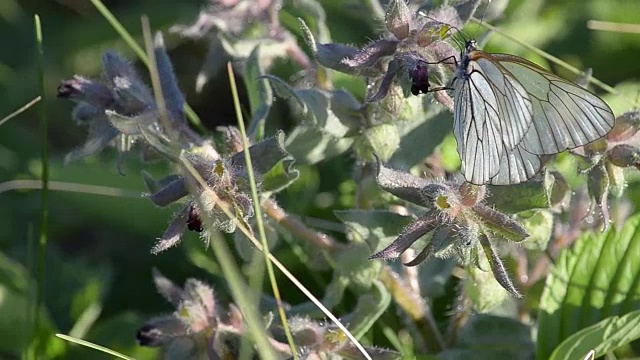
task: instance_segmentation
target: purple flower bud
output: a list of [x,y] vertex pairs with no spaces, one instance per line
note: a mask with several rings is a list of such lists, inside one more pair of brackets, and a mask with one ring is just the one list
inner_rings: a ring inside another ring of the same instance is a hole
[[105,80],[112,89],[116,97],[116,103],[112,109],[123,115],[134,115],[147,109],[155,106],[153,95],[149,89],[140,78],[132,64],[126,59],[112,51],[107,51],[102,58]]
[[408,37],[412,21],[410,11],[405,0],[391,0],[388,5],[388,9],[385,15],[385,23],[388,31],[394,34],[398,40],[402,40]]
[[390,56],[394,54],[397,48],[398,42],[393,40],[387,40],[383,39],[374,42],[360,50],[352,56],[342,60],[341,63],[353,68],[356,69],[372,68],[384,57]]
[[99,109],[107,109],[112,107],[115,101],[112,93],[108,87],[104,85],[77,75],[76,75],[70,80],[62,81],[57,90],[57,96],[61,98],[65,98],[77,101],[83,101],[88,103]]
[[152,319],[143,325],[138,331],[136,335],[136,339],[141,346],[156,347],[164,345],[177,337],[186,335],[187,331],[183,323],[178,319],[172,316],[166,316]]
[[627,112],[617,118],[616,118],[614,127],[609,133],[606,137],[608,140],[616,142],[624,141],[629,139],[637,133],[640,128],[640,110],[633,111]]
[[607,151],[606,156],[609,161],[614,165],[621,167],[635,167],[640,169],[640,149],[634,146],[629,145],[625,144],[615,146],[612,150]]

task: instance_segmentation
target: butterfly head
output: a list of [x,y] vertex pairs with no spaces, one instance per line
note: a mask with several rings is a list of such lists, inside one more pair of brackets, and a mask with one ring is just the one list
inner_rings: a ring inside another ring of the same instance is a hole
[[470,53],[468,52],[474,51],[478,49],[476,40],[472,39],[465,41],[465,52]]

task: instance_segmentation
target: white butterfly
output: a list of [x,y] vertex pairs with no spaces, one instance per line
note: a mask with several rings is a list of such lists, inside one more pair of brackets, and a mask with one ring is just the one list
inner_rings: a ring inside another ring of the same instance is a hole
[[614,115],[608,105],[597,96],[573,83],[557,76],[531,62],[516,56],[504,54],[489,54],[478,49],[474,40],[466,42],[453,84],[455,108],[454,115],[454,134],[458,144],[457,149],[462,161],[462,173],[468,182],[480,185],[486,184],[503,185],[520,183],[533,177],[542,167],[540,156],[554,154],[590,143],[606,135],[614,126]]

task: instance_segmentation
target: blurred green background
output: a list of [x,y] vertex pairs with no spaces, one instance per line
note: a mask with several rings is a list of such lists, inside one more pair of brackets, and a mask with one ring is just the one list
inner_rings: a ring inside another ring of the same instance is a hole
[[[225,297],[224,279],[210,274],[220,274],[198,237],[190,233],[179,247],[155,256],[148,253],[156,237],[162,234],[173,209],[159,209],[143,198],[135,196],[108,196],[76,192],[81,189],[74,184],[95,185],[130,191],[144,191],[139,173],[142,168],[159,176],[170,170],[163,164],[141,164],[137,156],[128,156],[124,166],[126,177],[116,173],[116,151],[107,151],[67,166],[62,165],[63,156],[85,140],[85,130],[71,121],[72,103],[55,98],[57,84],[75,74],[96,78],[100,73],[100,56],[105,49],[115,49],[131,59],[136,57],[88,0],[0,0],[0,117],[7,115],[37,96],[38,86],[34,57],[33,14],[39,14],[43,22],[47,101],[52,180],[69,183],[77,191],[53,191],[50,195],[50,240],[47,256],[45,286],[46,319],[54,332],[69,333],[81,318],[89,321],[87,339],[138,358],[149,358],[154,352],[135,346],[135,333],[145,319],[171,310],[151,284],[151,268],[155,266],[180,285],[186,277],[197,277],[214,284],[217,292]],[[591,19],[640,24],[640,1],[622,0],[563,1],[515,0],[508,3],[504,17],[490,21],[512,36],[545,50],[579,68],[593,67],[595,77],[613,86],[624,83],[626,98],[635,100],[640,89],[640,35],[587,30],[586,22]],[[38,191],[10,190],[0,193],[0,358],[17,354],[24,346],[30,329],[27,315],[29,267],[35,250],[27,245],[38,237],[40,196]],[[235,122],[225,73],[216,76],[200,95],[195,92],[195,78],[208,48],[206,39],[196,43],[168,34],[167,45],[183,90],[189,102],[209,129]],[[349,159],[343,157],[311,167],[303,167],[300,182],[279,196],[281,205],[297,215],[320,217],[335,221],[332,211],[350,204],[339,201],[346,189],[340,186],[352,177]],[[0,182],[22,179],[37,179],[40,173],[40,133],[38,112],[35,106],[0,128]],[[140,40],[140,15],[148,15],[155,30],[166,30],[174,24],[192,24],[203,4],[203,0],[112,0],[104,3],[136,37]],[[320,0],[327,13],[329,29],[335,42],[363,44],[379,36],[380,22],[364,18],[360,0]],[[571,78],[571,74],[537,57],[529,51],[498,34],[493,34],[484,50],[492,52],[507,52],[526,57]],[[53,340],[47,354],[79,359],[88,351],[80,348],[69,349],[63,340]],[[632,106],[630,102],[607,96],[617,116]],[[305,283],[304,269],[294,260],[290,269]],[[477,25],[469,25],[467,32],[476,36],[483,29]],[[285,299],[293,303],[302,300],[296,292],[290,296],[285,292]],[[295,7],[295,0],[285,1],[284,13]],[[291,64],[283,64],[277,71],[292,73]],[[336,175],[330,178],[320,177],[325,169]],[[501,7],[504,1],[494,0],[490,6]],[[288,29],[300,36],[298,26]],[[283,261],[292,256],[284,249]],[[90,358],[100,358],[93,351]],[[639,193],[632,187],[631,195]]]

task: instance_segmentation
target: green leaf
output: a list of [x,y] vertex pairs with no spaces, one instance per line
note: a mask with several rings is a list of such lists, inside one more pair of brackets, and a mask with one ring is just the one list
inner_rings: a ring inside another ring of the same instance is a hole
[[640,251],[640,215],[635,215],[628,220],[620,232],[615,229],[597,235],[590,233],[583,235],[571,249],[565,249],[560,255],[552,272],[547,278],[540,304],[539,317],[538,348],[537,355],[539,359],[546,359],[558,344],[581,329],[594,324],[605,318],[616,315],[622,315],[640,309],[640,259],[637,255]]
[[526,248],[532,250],[544,251],[547,247],[547,245],[551,237],[553,229],[554,219],[553,214],[547,210],[532,210],[534,211],[519,214],[519,218],[521,223],[529,234],[528,238],[521,244]]
[[387,161],[398,148],[400,143],[400,136],[396,124],[390,123],[385,123],[365,129],[361,136],[358,136],[355,141],[354,146],[357,156],[362,159],[373,160],[375,154],[380,157],[382,161]]
[[278,163],[262,177],[261,187],[263,192],[277,193],[290,185],[299,178],[299,170],[293,169],[294,159],[284,159]]
[[332,158],[341,154],[348,150],[353,142],[353,139],[349,138],[340,139],[320,129],[308,126],[297,126],[289,135],[287,138],[286,148],[294,157],[299,162],[306,164],[314,164],[324,160]]
[[274,76],[266,75],[263,78],[270,80],[273,85],[277,95],[283,98],[291,100],[290,104],[294,113],[295,118],[302,118],[302,124],[320,129],[327,133],[339,138],[345,137],[348,133],[353,132],[358,129],[363,122],[363,115],[361,111],[362,106],[351,94],[343,90],[329,91],[314,88],[310,89],[294,89],[282,80]]
[[264,75],[264,67],[261,63],[261,59],[260,46],[257,46],[251,53],[244,67],[244,80],[250,105],[251,113],[251,118],[248,126],[250,137],[254,140],[261,140],[264,134],[264,129],[265,123],[273,102],[273,92],[269,83],[266,79],[260,77]]
[[499,210],[509,213],[515,213],[528,210],[537,209],[545,209],[549,208],[550,204],[549,194],[550,190],[543,181],[530,181],[522,183],[508,186],[495,186],[489,185],[487,191],[488,195],[486,199],[487,203],[494,205]]
[[391,302],[391,294],[380,281],[374,281],[370,292],[359,295],[357,305],[350,317],[349,322],[349,329],[357,339],[363,337],[386,310]]
[[444,111],[444,106],[430,106],[428,112],[414,115],[420,121],[415,121],[403,122],[398,125],[400,132],[401,138],[399,146],[389,160],[389,165],[395,168],[402,169],[409,169],[422,162],[425,158],[433,153],[437,146],[441,144],[447,134],[451,132],[451,115],[448,111]]
[[253,50],[258,46],[262,48],[261,52],[264,59],[272,60],[276,58],[284,58],[288,56],[287,52],[290,46],[285,39],[285,41],[274,40],[267,38],[249,38],[241,39],[221,33],[218,33],[218,37],[223,48],[227,54],[234,58],[247,59]]
[[593,325],[581,330],[568,338],[553,351],[550,360],[557,360],[582,359],[590,350],[594,350],[596,358],[603,356],[607,353],[633,341],[640,338],[640,310],[636,310],[623,316],[612,316]]
[[411,216],[402,215],[388,211],[342,210],[340,211],[334,211],[335,216],[348,226],[350,238],[353,242],[364,242],[368,243],[372,252],[364,257],[366,258],[372,254],[385,248],[413,219]]
[[[236,231],[233,235],[236,251],[243,260],[248,263],[253,260],[253,256],[262,256],[260,250],[255,247],[249,238],[241,231]],[[264,222],[265,233],[269,250],[272,251],[279,242],[279,235],[271,220],[268,220]],[[254,216],[249,221],[250,228],[255,229],[257,225]]]
[[459,341],[456,347],[442,352],[438,354],[440,359],[471,359],[478,360],[489,359],[493,360],[502,359],[532,359],[534,352],[534,346],[531,334],[531,328],[513,319],[489,315],[473,315],[459,334]]
[[[250,146],[249,150],[255,172],[259,174],[266,174],[275,166],[280,162],[285,160],[294,161],[285,148],[284,132],[278,131],[275,135]],[[241,151],[233,155],[231,159],[233,164],[244,167],[246,167],[244,152]]]
[[411,216],[406,216],[387,211],[344,210],[333,212],[348,228],[348,236],[352,243],[352,247],[337,254],[335,260],[337,275],[342,277],[347,281],[367,290],[378,276],[382,262],[368,260],[370,255],[387,246],[407,224],[413,220]]

